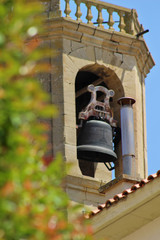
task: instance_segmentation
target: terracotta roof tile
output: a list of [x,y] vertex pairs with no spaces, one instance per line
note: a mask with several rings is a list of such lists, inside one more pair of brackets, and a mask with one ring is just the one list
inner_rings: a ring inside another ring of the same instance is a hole
[[157,174],[151,174],[153,175],[149,175],[147,179],[148,180],[152,180],[157,177]]
[[133,192],[130,187],[129,189],[125,189],[122,193],[123,196],[127,196],[129,194]]
[[144,180],[146,179],[142,180],[141,180],[139,184],[141,188],[142,187],[147,183],[148,183],[148,180]]
[[90,218],[102,211],[103,211],[104,208],[108,208],[107,209],[121,201],[121,200],[125,198],[132,193],[133,193],[139,189],[143,187],[147,184],[155,179],[155,178],[160,177],[160,170],[158,170],[157,173],[150,175],[149,175],[147,179],[144,179],[139,182],[140,183],[135,184],[130,188],[129,189],[125,189],[122,193],[117,194],[112,198],[107,200],[105,204],[102,204],[97,207],[98,208],[89,213],[90,214],[86,217],[89,218]]
[[160,170],[158,170],[156,174],[158,175],[156,176],[160,176]]
[[136,184],[131,187],[131,191],[135,191],[139,188],[141,187],[139,183],[137,184]]
[[106,206],[106,204],[102,204],[98,206],[99,211],[100,210],[103,210]]

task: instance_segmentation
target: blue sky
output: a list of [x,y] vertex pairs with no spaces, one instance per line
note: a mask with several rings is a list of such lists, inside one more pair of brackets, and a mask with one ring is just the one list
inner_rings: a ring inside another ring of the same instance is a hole
[[[160,115],[159,101],[160,91],[160,53],[159,49],[160,39],[160,31],[158,25],[160,16],[160,0],[106,0],[108,1],[103,0],[103,1],[125,7],[129,8],[133,8],[137,10],[139,22],[143,25],[144,29],[149,29],[149,33],[144,34],[144,38],[156,64],[151,70],[146,79],[146,102],[147,124],[147,138],[148,160],[148,175],[157,172],[160,168],[160,156],[159,158],[160,150],[160,125],[159,127]],[[62,7],[64,11],[64,4]]]

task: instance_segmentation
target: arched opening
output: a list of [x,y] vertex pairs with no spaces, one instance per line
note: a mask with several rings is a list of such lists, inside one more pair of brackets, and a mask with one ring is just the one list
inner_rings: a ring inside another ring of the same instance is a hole
[[[113,70],[104,66],[105,65],[100,65],[96,63],[97,64],[94,64],[88,65],[80,69],[77,74],[75,81],[76,101],[76,116],[77,132],[77,136],[79,135],[78,134],[80,121],[78,117],[79,113],[86,107],[90,100],[91,94],[87,89],[88,85],[92,84],[95,86],[101,86],[105,87],[109,90],[111,89],[115,91],[115,95],[114,97],[110,99],[110,105],[113,112],[113,116],[114,118],[117,122],[117,127],[120,127],[120,114],[119,105],[117,104],[117,100],[122,97],[124,96],[124,90],[121,81]],[[95,175],[96,170],[97,166],[97,163],[86,161],[79,159],[78,160],[80,169],[83,175],[94,177]],[[119,159],[121,157],[120,148],[118,143],[117,146],[114,147]],[[102,101],[103,99],[103,93],[98,93],[98,99],[96,100]]]

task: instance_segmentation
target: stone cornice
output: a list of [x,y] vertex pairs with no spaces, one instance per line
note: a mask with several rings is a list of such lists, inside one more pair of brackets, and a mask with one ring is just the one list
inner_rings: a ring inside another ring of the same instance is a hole
[[56,39],[63,38],[72,40],[83,43],[90,46],[101,47],[106,50],[114,52],[133,56],[136,58],[138,67],[139,67],[140,71],[145,77],[149,73],[151,69],[155,64],[151,54],[150,53],[145,41],[142,37],[138,38],[135,36],[125,33],[118,32],[105,29],[91,25],[79,22],[71,19],[61,17],[59,18],[55,18],[46,20],[46,36],[43,36],[51,39]]

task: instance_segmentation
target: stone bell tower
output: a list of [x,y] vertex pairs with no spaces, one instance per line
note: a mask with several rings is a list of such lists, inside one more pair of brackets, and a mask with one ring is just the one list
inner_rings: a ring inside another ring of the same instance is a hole
[[[51,0],[46,6],[46,13],[45,11],[47,31],[44,41],[50,44],[51,50],[57,54],[50,60],[52,67],[52,72],[50,77],[51,85],[50,91],[53,103],[57,105],[59,110],[59,117],[53,120],[52,129],[53,150],[54,154],[60,151],[63,155],[65,162],[71,163],[71,168],[67,178],[66,186],[66,190],[72,200],[87,205],[95,205],[105,202],[106,195],[115,194],[122,189],[126,188],[147,175],[147,157],[146,134],[145,93],[145,77],[154,65],[154,61],[143,38],[143,35],[136,35],[144,31],[143,26],[139,24],[137,13],[134,9],[129,9],[111,4],[98,0],[85,0],[81,1],[77,0],[72,1],[68,0]],[[79,118],[79,113],[86,107],[90,100],[91,96],[86,87],[91,84],[94,86],[101,86],[109,90],[114,90],[114,95],[110,100],[110,107],[119,130],[117,144],[115,148],[117,159],[114,164],[115,172],[115,179],[112,179],[112,171],[108,171],[103,162],[91,162],[81,159],[77,159],[77,136],[81,126],[81,122]],[[132,173],[126,174],[124,170],[122,155],[121,126],[121,116],[120,118],[121,104],[117,104],[119,98],[128,98],[135,99],[136,103],[132,106],[133,112],[133,118],[134,130],[133,128],[135,155],[132,164]]]

